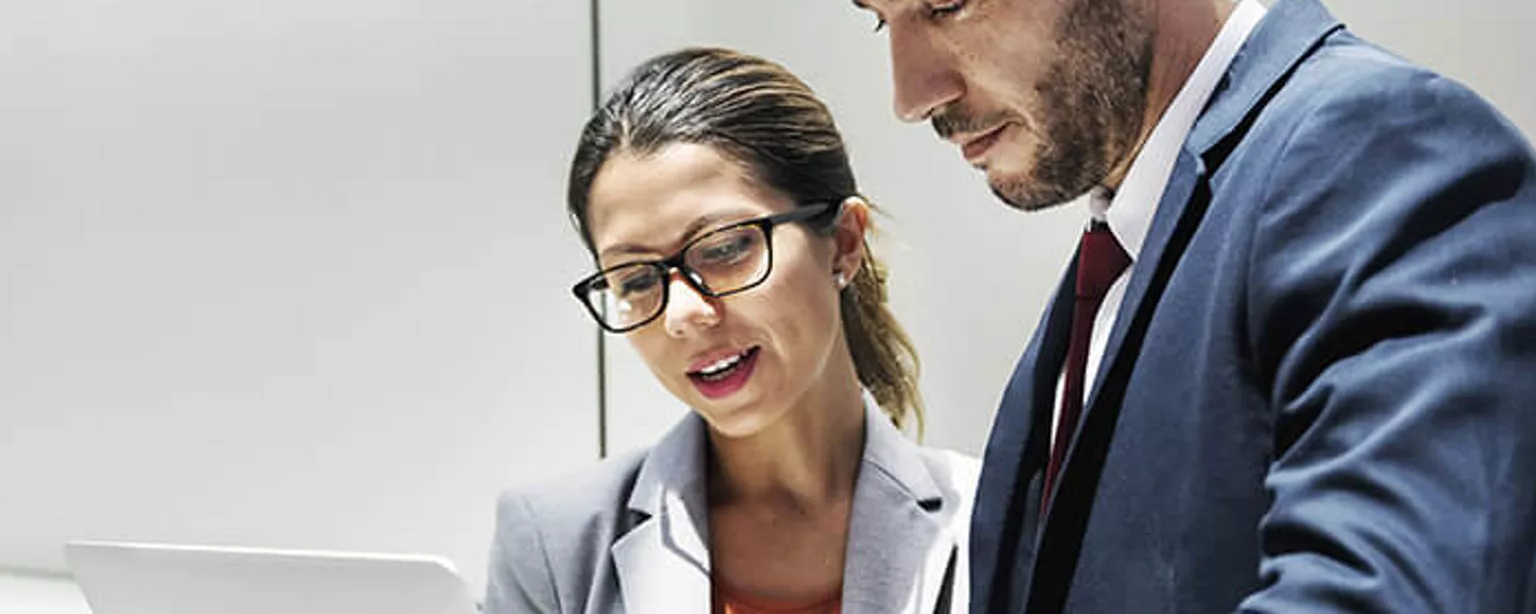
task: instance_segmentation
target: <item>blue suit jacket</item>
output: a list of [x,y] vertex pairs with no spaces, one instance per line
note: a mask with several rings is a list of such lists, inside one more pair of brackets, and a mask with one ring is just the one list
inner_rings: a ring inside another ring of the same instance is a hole
[[1184,145],[1138,261],[1048,516],[1038,513],[1054,389],[1066,349],[1072,296],[1059,290],[1010,380],[987,447],[972,526],[973,613],[1440,612],[1536,612],[1536,166],[1530,146],[1510,124],[1470,91],[1350,35],[1316,0],[1282,0],[1241,50]]

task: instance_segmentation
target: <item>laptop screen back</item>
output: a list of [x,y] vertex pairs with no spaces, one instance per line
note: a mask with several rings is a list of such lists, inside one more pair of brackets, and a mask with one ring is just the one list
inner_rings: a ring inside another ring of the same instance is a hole
[[476,614],[477,609],[467,589],[448,561],[437,557],[288,551],[97,542],[72,542],[65,547],[67,562],[95,614]]

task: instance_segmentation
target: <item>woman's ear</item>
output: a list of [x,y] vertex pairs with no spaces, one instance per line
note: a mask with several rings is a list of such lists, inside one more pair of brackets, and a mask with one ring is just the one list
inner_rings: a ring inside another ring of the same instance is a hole
[[862,266],[865,255],[865,236],[869,226],[870,204],[861,197],[851,196],[842,202],[842,211],[834,225],[833,236],[836,249],[833,261],[833,276],[845,280],[839,285],[845,285],[853,280]]

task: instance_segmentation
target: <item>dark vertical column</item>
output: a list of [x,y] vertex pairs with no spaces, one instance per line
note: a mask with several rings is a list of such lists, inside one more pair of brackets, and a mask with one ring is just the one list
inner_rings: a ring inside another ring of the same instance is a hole
[[[599,458],[606,458],[608,443],[607,429],[606,358],[606,335],[600,326],[595,326],[596,337],[596,357],[597,361],[596,378],[598,425],[598,442]],[[589,0],[590,25],[591,87],[591,107],[595,113],[601,102],[602,87],[601,72],[601,53],[600,0]]]

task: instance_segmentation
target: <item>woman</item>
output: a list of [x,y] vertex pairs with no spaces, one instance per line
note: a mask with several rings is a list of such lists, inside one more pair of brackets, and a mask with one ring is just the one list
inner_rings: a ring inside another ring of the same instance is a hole
[[550,613],[962,612],[967,598],[967,530],[977,462],[954,453],[920,449],[902,436],[899,427],[921,417],[913,348],[886,307],[884,273],[866,250],[870,207],[858,194],[842,140],[829,113],[802,82],[776,64],[723,49],[690,49],[658,57],[637,68],[587,124],[578,145],[569,181],[568,209],[599,270],[576,285],[575,293],[605,330],[625,335],[664,387],[694,410],[648,451],[609,459],[592,472],[547,487],[505,494],[499,505],[486,606],[487,614]]

